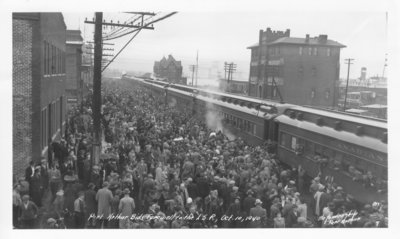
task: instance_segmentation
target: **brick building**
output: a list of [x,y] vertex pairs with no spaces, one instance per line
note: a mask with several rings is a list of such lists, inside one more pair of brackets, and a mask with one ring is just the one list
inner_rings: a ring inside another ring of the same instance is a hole
[[66,33],[66,86],[67,106],[79,104],[83,96],[83,91],[82,93],[83,85],[83,81],[81,80],[82,64],[82,53],[83,39],[81,36],[81,30],[67,30]]
[[282,31],[273,31],[268,27],[266,31],[260,30],[258,43],[249,47],[251,51],[251,57],[249,83],[249,95],[257,97],[278,100],[282,99],[284,102],[304,105],[310,105],[326,107],[335,107],[337,103],[340,62],[340,49],[346,46],[332,40],[329,40],[327,35],[321,35],[312,38],[307,34],[305,38],[290,37],[290,30]]
[[164,56],[160,61],[156,61],[153,68],[154,73],[156,77],[163,78],[172,83],[186,84],[186,78],[182,78],[182,70],[183,70],[182,66],[181,61],[176,61],[173,57],[172,55],[169,55],[167,60]]
[[65,55],[66,27],[62,13],[13,13],[12,29],[13,37],[13,172],[17,177],[22,175],[30,160],[39,161],[41,156],[47,157],[48,144],[60,137],[65,121],[66,106],[65,101]]

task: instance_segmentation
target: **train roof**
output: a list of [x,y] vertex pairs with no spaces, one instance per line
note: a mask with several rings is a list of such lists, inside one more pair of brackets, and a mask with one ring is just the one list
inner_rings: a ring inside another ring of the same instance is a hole
[[387,121],[382,119],[375,118],[358,115],[342,112],[325,109],[321,109],[308,106],[295,106],[290,109],[294,110],[313,114],[340,120],[349,122],[353,122],[359,124],[385,129],[387,129]]

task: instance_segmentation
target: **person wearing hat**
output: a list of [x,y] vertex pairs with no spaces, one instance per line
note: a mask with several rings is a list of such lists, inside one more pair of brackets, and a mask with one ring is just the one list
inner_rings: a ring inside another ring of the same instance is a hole
[[20,217],[21,225],[23,229],[31,229],[35,228],[35,220],[37,219],[38,213],[38,208],[36,204],[32,201],[30,201],[30,197],[28,195],[24,195],[22,198],[22,202],[20,205]]
[[108,189],[109,184],[106,180],[104,183],[103,181],[103,188],[99,190],[98,191],[96,195],[96,200],[98,203],[98,209],[97,216],[102,216],[102,220],[101,218],[98,223],[98,228],[102,228],[102,226],[107,229],[108,223],[107,217],[110,215],[111,211],[111,204],[113,197],[113,196],[112,192]]
[[43,188],[41,175],[40,172],[41,167],[39,165],[35,167],[34,175],[31,179],[30,188],[30,197],[35,204],[39,207],[43,206],[42,205]]
[[41,157],[40,171],[42,184],[43,185],[43,189],[44,191],[48,189],[49,181],[48,167],[48,163],[45,157]]
[[247,192],[247,196],[243,201],[243,209],[246,214],[247,215],[251,214],[250,213],[251,208],[255,205],[256,200],[253,196],[254,193],[253,192],[250,188]]
[[[332,201],[332,196],[329,192],[328,194],[328,190],[323,190],[321,195],[320,198],[319,202],[320,212],[320,216],[322,213],[323,208],[327,207],[328,203]],[[342,202],[344,201],[340,201],[340,205],[342,205]]]
[[264,226],[267,220],[267,214],[266,209],[262,208],[262,202],[260,199],[256,199],[254,205],[256,206],[250,209],[250,213],[249,215],[254,218],[254,217],[258,217],[261,219],[259,220],[255,220],[250,222],[250,227],[253,228],[260,228]]
[[56,194],[56,196],[53,202],[53,207],[56,214],[60,217],[62,216],[62,213],[64,209],[64,191],[61,189],[59,189]]
[[[241,216],[241,210],[240,197],[238,196],[237,195],[234,199],[233,203],[231,203],[227,211],[226,212],[226,216],[230,217],[231,215],[232,217],[233,218],[237,218],[235,217]],[[231,221],[230,226],[230,228],[236,228],[236,226],[238,223],[238,222],[234,220],[235,221]]]
[[58,164],[56,163],[48,170],[49,182],[50,186],[50,190],[52,194],[52,199],[51,201],[53,202],[56,196],[56,193],[61,184],[61,174],[58,168]]
[[119,222],[119,228],[125,229],[128,228],[129,224],[129,219],[132,215],[134,211],[135,207],[135,203],[133,198],[131,197],[130,196],[130,190],[127,188],[126,187],[123,191],[124,197],[120,200],[118,208],[121,215],[122,216],[127,218],[120,219]]

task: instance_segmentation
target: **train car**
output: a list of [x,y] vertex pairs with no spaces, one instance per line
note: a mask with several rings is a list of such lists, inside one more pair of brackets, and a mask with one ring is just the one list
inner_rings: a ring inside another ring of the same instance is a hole
[[342,113],[300,106],[287,109],[284,113],[276,118],[279,133],[278,142],[278,155],[280,160],[294,167],[300,165],[306,170],[307,174],[313,177],[320,175],[324,178],[329,175],[334,182],[343,187],[345,191],[353,195],[358,202],[369,203],[374,201],[387,200],[387,121]]
[[271,101],[257,100],[241,96],[240,97],[219,92],[210,91],[181,85],[146,79],[141,79],[142,84],[152,89],[157,94],[161,94],[166,97],[165,101],[170,105],[180,105],[193,109],[193,113],[198,112],[198,117],[202,117],[204,121],[208,123],[209,127],[216,130],[220,130],[232,138],[236,137],[240,137],[248,143],[252,145],[258,145],[264,143],[266,140],[277,141],[277,128],[273,119],[281,113],[287,108],[292,106],[288,104],[283,104]]
[[341,186],[359,202],[367,203],[387,199],[387,121],[339,112],[287,104],[204,90],[152,80],[142,80],[139,82],[157,94],[161,94],[166,97],[165,102],[169,104],[176,104],[191,108],[208,123],[209,127],[222,130],[227,136],[240,137],[253,145],[259,145],[270,139],[278,143],[277,153],[280,160],[291,167],[296,167],[300,165],[306,170],[308,176],[314,177],[318,175],[324,178],[328,175],[332,181]]

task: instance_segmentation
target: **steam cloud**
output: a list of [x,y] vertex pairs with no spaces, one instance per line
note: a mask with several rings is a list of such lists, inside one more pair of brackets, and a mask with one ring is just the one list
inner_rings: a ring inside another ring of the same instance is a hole
[[207,102],[206,107],[206,113],[205,118],[207,126],[208,127],[211,129],[216,131],[216,132],[220,131],[226,135],[230,140],[234,140],[236,137],[227,129],[223,126],[222,118],[217,112],[212,104]]

